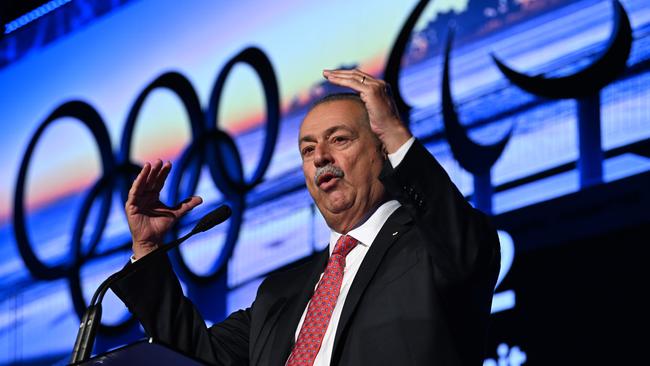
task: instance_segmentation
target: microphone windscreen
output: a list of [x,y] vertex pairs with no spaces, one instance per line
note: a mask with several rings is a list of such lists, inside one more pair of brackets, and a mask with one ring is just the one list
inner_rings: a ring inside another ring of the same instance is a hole
[[204,216],[203,216],[195,226],[193,232],[202,232],[206,231],[223,222],[231,216],[232,212],[231,208],[227,205],[224,204],[215,209]]

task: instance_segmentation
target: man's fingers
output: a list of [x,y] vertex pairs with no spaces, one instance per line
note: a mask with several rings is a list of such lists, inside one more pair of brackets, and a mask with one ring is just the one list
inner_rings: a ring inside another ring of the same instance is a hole
[[354,81],[363,86],[366,82],[371,82],[371,77],[357,73],[345,73],[333,71],[331,72],[324,71],[323,76],[329,80],[333,79],[340,80],[345,80]]
[[331,74],[331,75],[326,76],[328,81],[333,84],[350,88],[358,92],[363,92],[367,90],[367,86],[359,80],[354,79],[353,77],[347,76],[339,76]]
[[152,165],[145,184],[145,191],[153,191],[155,187],[157,180],[157,178],[162,168],[163,164],[161,159],[157,159]]
[[336,85],[347,87],[352,89],[360,93],[369,94],[376,94],[385,89],[385,83],[382,81],[374,78],[373,76],[358,70],[333,70],[335,71],[323,70],[323,76],[330,82]]
[[356,77],[360,82],[365,76],[367,80],[375,80],[373,76],[369,74],[358,69],[353,69],[349,70],[343,69],[337,70],[324,70],[323,73],[325,75],[333,75],[341,77]]
[[173,208],[173,214],[178,218],[179,218],[186,214],[186,213],[202,203],[202,198],[198,196],[193,196],[188,198],[183,201],[177,206]]
[[156,178],[156,181],[152,189],[156,192],[160,192],[161,191],[168,176],[171,170],[172,166],[171,162],[167,160],[163,165]]
[[142,193],[147,178],[151,169],[151,163],[146,162],[141,170],[135,179],[129,191],[129,194],[127,199],[127,203],[130,203],[134,197]]

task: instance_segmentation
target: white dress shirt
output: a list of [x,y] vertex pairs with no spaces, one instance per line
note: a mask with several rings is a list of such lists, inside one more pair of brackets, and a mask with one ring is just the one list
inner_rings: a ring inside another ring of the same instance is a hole
[[[339,296],[331,317],[329,325],[325,333],[318,353],[314,361],[314,366],[329,366],[333,349],[335,334],[344,304],[351,285],[360,267],[362,262],[372,243],[391,214],[401,206],[399,202],[395,200],[391,200],[382,204],[364,223],[347,233],[359,242],[356,247],[352,249],[346,257],[346,261]],[[412,137],[394,153],[388,155],[389,160],[394,169],[401,162],[416,138]],[[329,253],[331,254],[341,234],[331,229],[329,244]],[[305,318],[309,304],[309,302],[303,313],[295,333],[294,341],[296,341]]]

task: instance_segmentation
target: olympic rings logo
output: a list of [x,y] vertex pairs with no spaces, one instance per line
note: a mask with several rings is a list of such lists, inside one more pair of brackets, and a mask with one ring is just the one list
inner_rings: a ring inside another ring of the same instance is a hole
[[[271,62],[263,51],[254,47],[249,47],[230,59],[221,70],[213,86],[207,110],[202,109],[196,92],[187,78],[176,72],[163,73],[141,91],[129,111],[121,138],[119,151],[114,155],[108,131],[98,112],[90,105],[82,101],[68,101],[57,107],[39,126],[31,138],[20,165],[15,191],[13,226],[19,251],[30,273],[37,279],[48,280],[67,278],[75,310],[81,316],[86,306],[81,286],[80,273],[82,266],[94,257],[109,216],[113,194],[117,189],[125,203],[132,179],[140,167],[131,161],[131,147],[133,134],[138,116],[142,106],[151,92],[157,89],[166,89],[174,93],[181,101],[189,117],[192,141],[183,151],[169,180],[169,198],[172,203],[193,194],[197,187],[201,169],[206,163],[216,188],[220,191],[233,210],[224,244],[208,275],[197,275],[188,267],[179,251],[174,251],[174,258],[182,271],[198,282],[211,281],[220,276],[237,240],[242,222],[246,194],[261,182],[269,166],[278,136],[280,115],[280,105],[277,81]],[[65,117],[74,118],[83,124],[91,133],[99,150],[102,170],[102,175],[91,187],[83,199],[79,213],[74,223],[70,246],[69,262],[58,265],[48,265],[39,259],[33,249],[32,242],[26,229],[25,190],[26,177],[35,148],[46,129]],[[249,64],[258,76],[264,91],[266,107],[266,136],[258,164],[251,178],[246,180],[240,154],[233,139],[219,127],[218,115],[220,102],[225,82],[233,67],[238,63]],[[82,245],[85,227],[92,207],[97,207],[97,217],[87,243]],[[124,331],[134,323],[131,317],[122,323],[114,326],[102,326],[102,331],[110,334]],[[176,235],[176,228],[171,234]],[[121,247],[114,250],[125,250]]]
[[[168,181],[170,202],[175,202],[194,193],[198,184],[201,167],[207,164],[212,180],[231,206],[233,210],[224,244],[208,275],[197,275],[188,267],[179,250],[172,251],[172,258],[181,274],[198,283],[212,282],[224,274],[226,261],[232,254],[242,223],[246,194],[260,183],[269,165],[278,136],[280,113],[279,93],[275,74],[269,59],[260,49],[251,47],[245,49],[228,61],[219,73],[212,90],[207,110],[202,110],[198,97],[190,82],[181,74],[174,72],[164,73],[151,83],[138,95],[127,116],[118,153],[113,155],[108,132],[100,116],[93,107],[82,101],[69,101],[59,106],[41,124],[31,138],[20,166],[15,192],[13,226],[19,251],[28,269],[35,278],[47,280],[67,278],[75,310],[81,318],[86,306],[81,287],[80,272],[83,265],[94,257],[110,212],[112,194],[117,188],[124,203],[133,178],[140,168],[130,160],[132,136],[137,118],[144,101],[153,90],[163,88],[174,92],[181,101],[189,117],[192,141],[182,152]],[[44,131],[57,120],[64,117],[74,117],[90,130],[100,151],[102,174],[84,197],[78,217],[74,223],[70,246],[71,261],[62,265],[50,266],[43,263],[34,252],[25,226],[24,189],[26,176],[34,149]],[[218,112],[223,86],[233,66],[243,62],[253,68],[262,82],[266,103],[266,136],[258,165],[250,181],[245,179],[240,154],[232,138],[218,127]],[[399,112],[408,124],[410,107],[402,97],[398,79],[402,58],[416,22],[429,0],[420,0],[403,25],[389,54],[383,78],[393,87],[393,93]],[[84,251],[82,243],[83,231],[93,205],[99,199],[99,206],[95,227]],[[133,324],[133,317],[115,326],[102,326],[101,331],[106,334],[121,333]],[[122,246],[102,253],[104,255],[126,249]],[[179,232],[174,228],[167,239],[173,238]]]

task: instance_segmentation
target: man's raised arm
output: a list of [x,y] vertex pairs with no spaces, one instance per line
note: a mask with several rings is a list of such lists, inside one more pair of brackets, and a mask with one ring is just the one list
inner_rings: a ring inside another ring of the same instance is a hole
[[[208,329],[201,315],[189,299],[184,296],[179,282],[167,257],[164,256],[111,287],[114,293],[122,300],[141,323],[148,335],[158,341],[211,364],[222,365],[248,365],[248,342],[250,327],[250,309],[234,312],[224,321]],[[201,197],[190,197],[174,207],[167,206],[160,201],[160,193],[171,168],[171,163],[158,160],[152,164],[146,162],[130,189],[125,208],[127,219],[133,242],[133,253],[132,260],[138,260],[161,245],[164,235],[182,216],[202,202]]]

